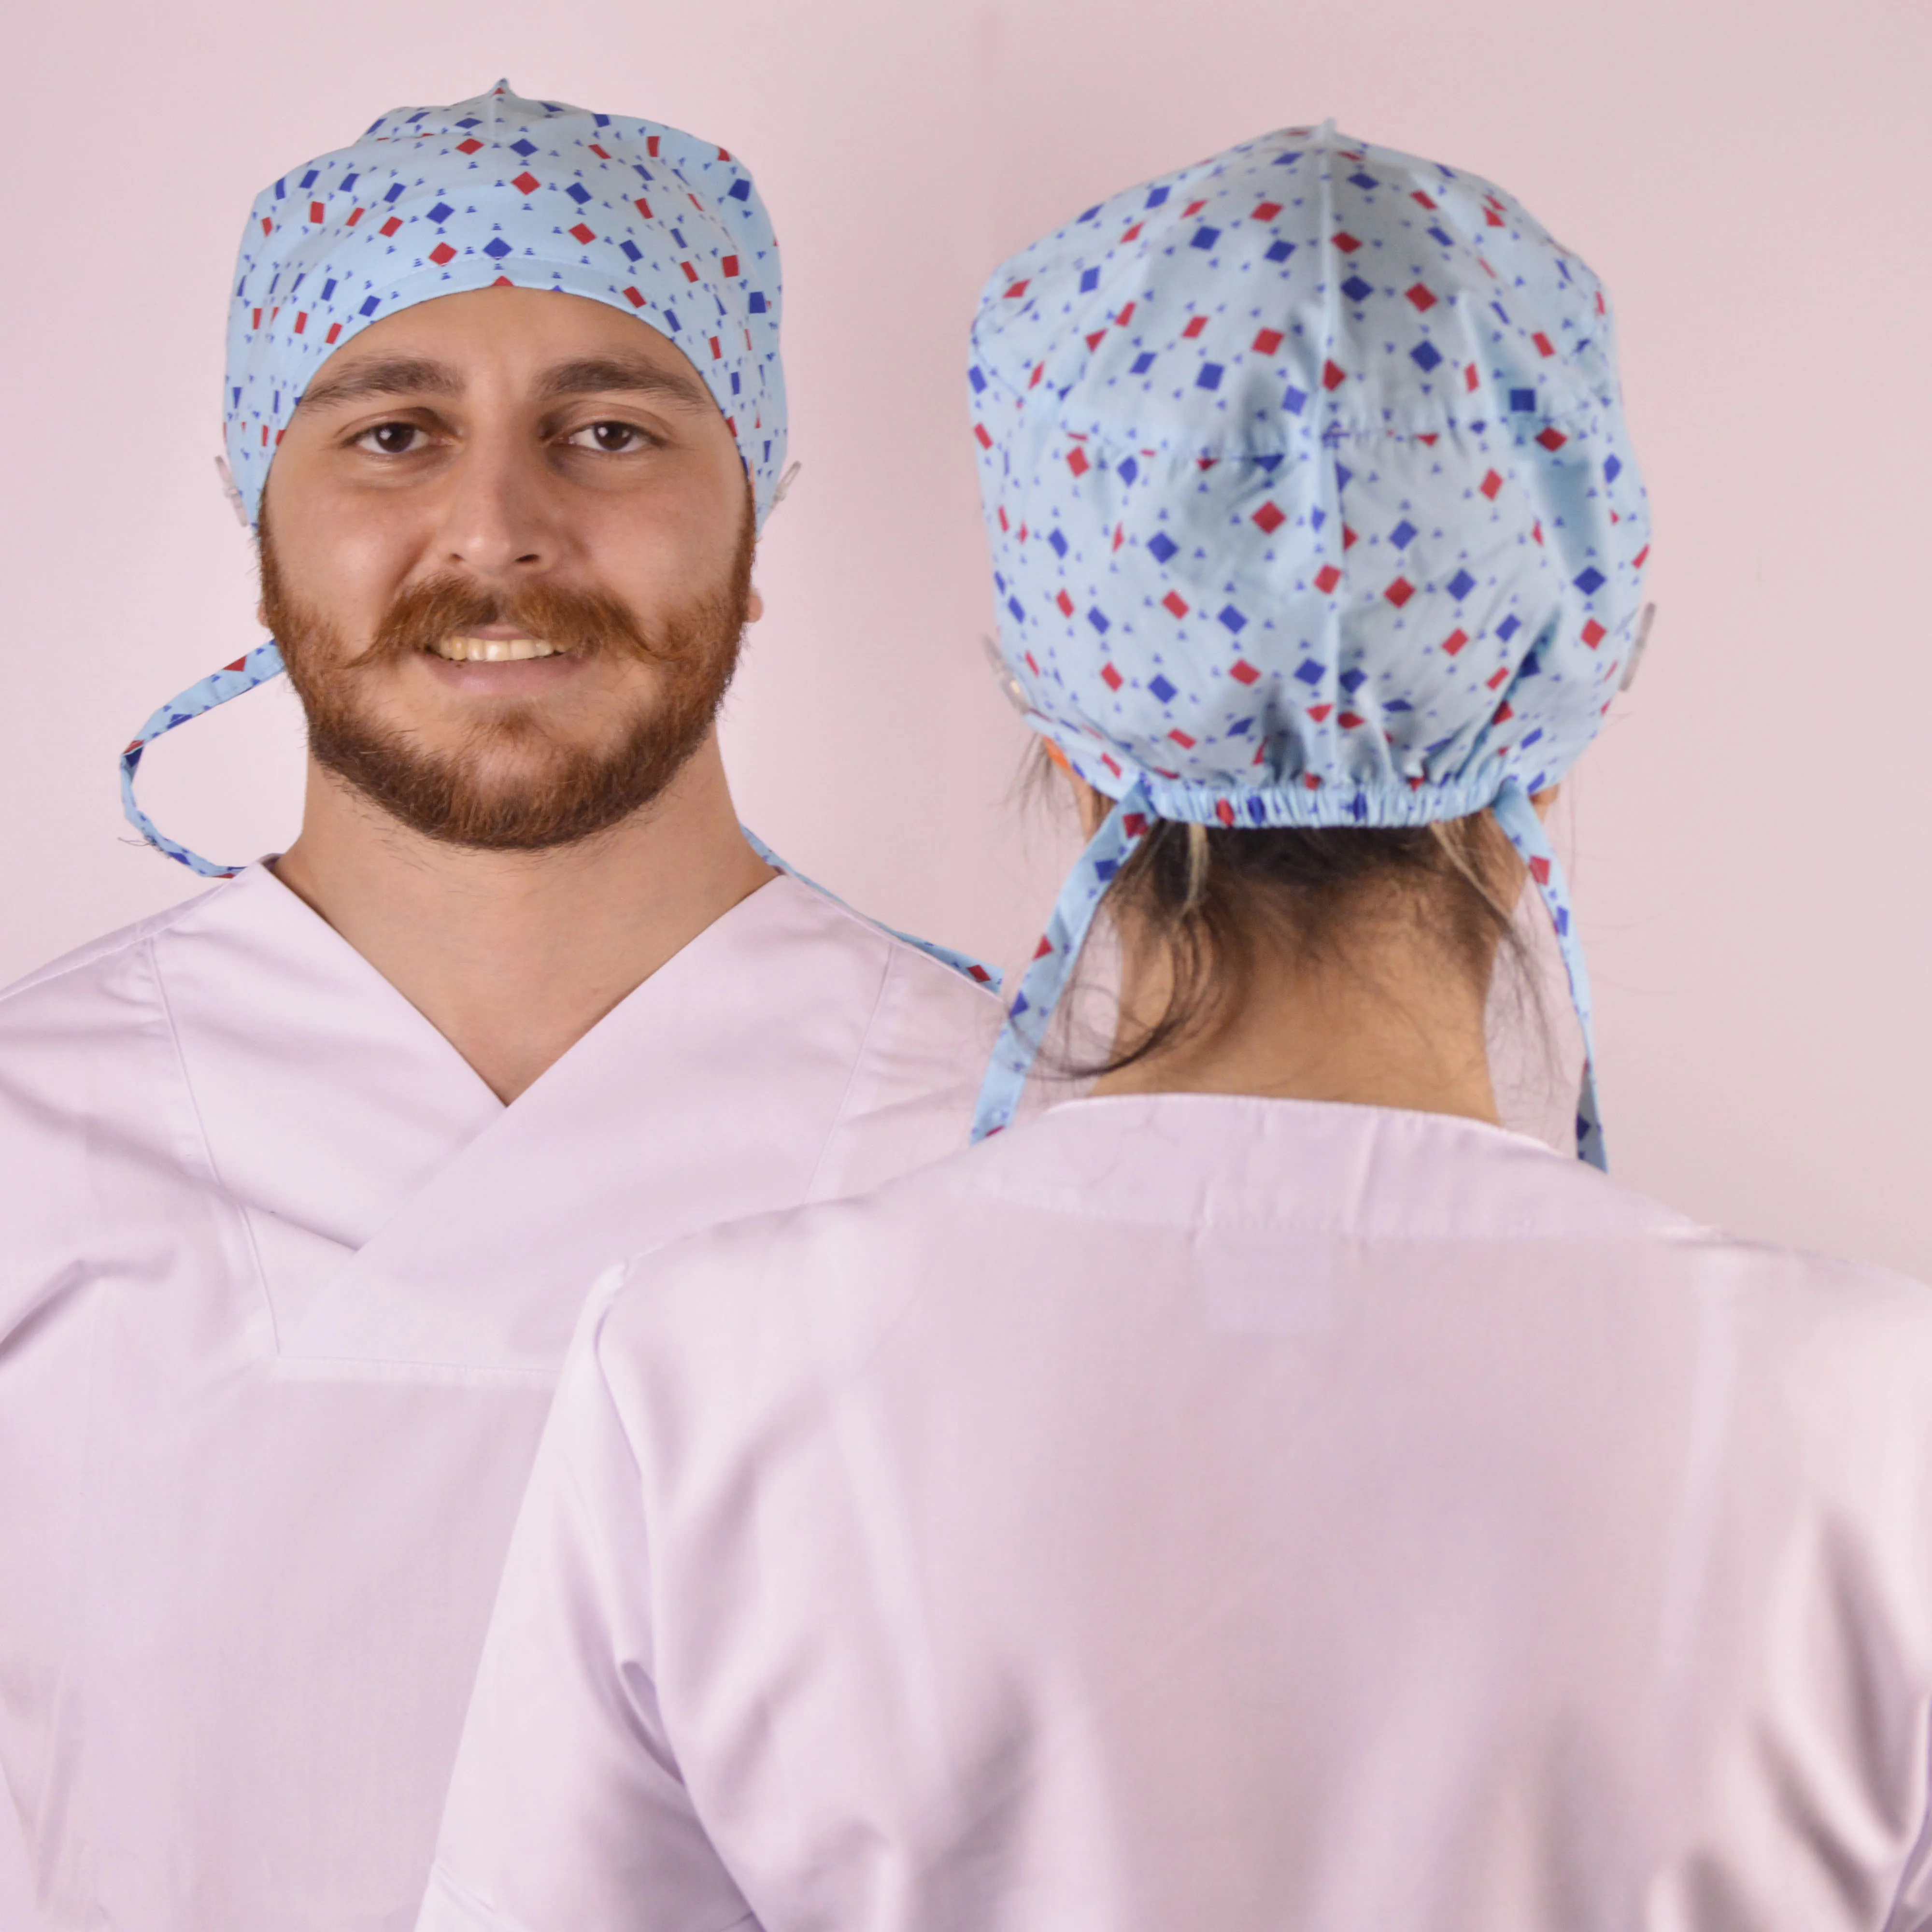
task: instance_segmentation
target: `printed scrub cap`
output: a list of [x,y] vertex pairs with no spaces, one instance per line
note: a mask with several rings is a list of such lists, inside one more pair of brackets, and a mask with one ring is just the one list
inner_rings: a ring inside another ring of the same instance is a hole
[[[1587,1044],[1592,1038],[1587,980],[1561,869],[1528,798],[1561,777],[1596,733],[1636,650],[1648,510],[1622,418],[1609,309],[1598,278],[1508,196],[1474,176],[1339,136],[1330,125],[1278,132],[1110,199],[1011,260],[988,282],[973,328],[970,394],[1005,662],[1034,728],[1115,805],[1071,878],[1016,998],[982,1094],[976,1137],[1006,1125],[1098,902],[1115,873],[1157,819],[1232,827],[1416,826],[1492,809],[1528,866],[1556,924]],[[1579,1151],[1603,1165],[1591,1052],[1578,1113]]]
[[[305,387],[327,358],[374,320],[439,296],[497,285],[560,290],[607,303],[656,329],[686,353],[730,426],[751,482],[760,526],[778,496],[786,449],[786,402],[779,350],[781,282],[778,245],[749,173],[727,150],[658,123],[520,98],[502,81],[489,93],[448,107],[398,108],[380,118],[358,141],[276,179],[256,199],[243,234],[231,307],[224,398],[227,472],[238,509],[254,527],[274,448]],[[121,756],[124,809],[148,842],[204,877],[226,877],[238,868],[206,860],[162,834],[136,802],[133,782],[142,751],[159,735],[274,676],[284,667],[272,640],[191,687],[157,711]]]

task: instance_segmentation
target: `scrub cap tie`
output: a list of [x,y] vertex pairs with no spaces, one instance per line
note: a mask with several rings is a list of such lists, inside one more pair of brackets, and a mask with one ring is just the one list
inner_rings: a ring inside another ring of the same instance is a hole
[[1598,730],[1636,644],[1648,510],[1623,422],[1609,308],[1598,278],[1507,195],[1474,176],[1340,136],[1331,124],[1276,132],[1108,200],[1011,260],[988,283],[973,327],[970,397],[1005,661],[1036,730],[1114,806],[1077,865],[1015,998],[980,1098],[975,1139],[1007,1125],[1086,932],[1112,878],[1159,819],[1232,827],[1418,826],[1491,810],[1525,862],[1554,922],[1587,1048],[1576,1130],[1581,1156],[1603,1166],[1588,979],[1562,869],[1529,797],[1559,779]]
[[[782,491],[788,421],[779,341],[782,283],[778,242],[748,172],[725,149],[661,124],[519,98],[502,81],[488,93],[448,107],[398,108],[381,117],[358,141],[280,177],[258,195],[243,234],[230,311],[224,400],[226,472],[241,514],[255,528],[273,452],[303,392],[325,361],[374,321],[436,297],[496,286],[554,290],[602,302],[656,329],[684,352],[718,404],[745,462],[760,527]],[[284,668],[272,640],[190,687],[155,712],[120,757],[125,814],[147,842],[204,878],[230,877],[239,867],[212,862],[162,833],[136,803],[133,782],[143,752],[158,736],[274,676]]]

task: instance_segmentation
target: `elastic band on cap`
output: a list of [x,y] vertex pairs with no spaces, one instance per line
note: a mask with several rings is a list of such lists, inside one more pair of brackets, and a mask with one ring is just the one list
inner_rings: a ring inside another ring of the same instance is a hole
[[1567,880],[1540,818],[1519,782],[1507,781],[1492,808],[1497,821],[1527,866],[1549,913],[1566,969],[1573,1004],[1582,1030],[1586,1053],[1576,1109],[1576,1136],[1578,1157],[1602,1172],[1608,1168],[1594,1076],[1595,1054],[1591,990],[1580,939],[1574,917]]
[[970,1137],[974,1144],[1010,1125],[1030,1072],[1102,899],[1121,866],[1141,844],[1155,822],[1143,783],[1138,781],[1114,806],[1082,854],[1058,897],[1045,933],[1016,992],[982,1083]]
[[238,660],[197,682],[157,710],[120,756],[121,783],[124,816],[148,844],[201,877],[218,879],[231,878],[245,868],[241,865],[224,866],[212,862],[161,832],[138,804],[134,788],[135,776],[145,749],[162,735],[274,678],[285,669],[278,646],[271,639]]

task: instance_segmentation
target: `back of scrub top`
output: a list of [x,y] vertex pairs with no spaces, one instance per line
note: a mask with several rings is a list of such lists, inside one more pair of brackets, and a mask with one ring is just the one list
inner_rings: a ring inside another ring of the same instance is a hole
[[467,1726],[424,1928],[699,1932],[754,1921],[772,1932],[1295,1932],[1895,1931],[1932,1922],[1926,1811],[1932,1665],[1932,1295],[1909,1281],[1712,1234],[1528,1140],[1473,1120],[1346,1106],[1204,1094],[1081,1100],[866,1198],[756,1220],[638,1264],[605,1287],[574,1350],[520,1528]]

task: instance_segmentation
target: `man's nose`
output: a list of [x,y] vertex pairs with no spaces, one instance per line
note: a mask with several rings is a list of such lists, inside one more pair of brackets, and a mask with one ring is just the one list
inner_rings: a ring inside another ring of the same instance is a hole
[[452,476],[440,534],[442,562],[480,578],[516,580],[542,574],[559,562],[565,526],[555,497],[555,483],[539,446],[508,431],[484,429],[466,441]]

